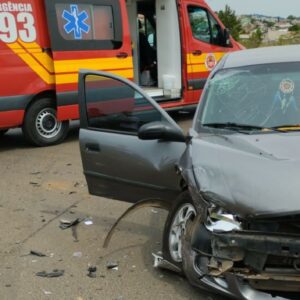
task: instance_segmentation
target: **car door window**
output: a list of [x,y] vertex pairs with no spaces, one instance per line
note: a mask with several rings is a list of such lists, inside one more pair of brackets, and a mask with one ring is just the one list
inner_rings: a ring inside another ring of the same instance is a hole
[[215,18],[206,10],[200,7],[194,6],[189,6],[188,9],[191,28],[193,37],[201,41],[217,45],[223,45],[223,33],[222,28]]
[[87,120],[87,126],[91,129],[109,131],[113,131],[128,134],[136,134],[141,126],[150,122],[159,121],[165,121],[165,119],[161,112],[155,107],[137,90],[132,86],[125,82],[112,78],[96,75],[87,75],[85,78],[85,101]]
[[210,25],[207,13],[208,12],[200,7],[193,6],[189,6],[188,9],[189,18],[192,32],[194,38],[198,39],[207,43],[210,43],[211,39]]

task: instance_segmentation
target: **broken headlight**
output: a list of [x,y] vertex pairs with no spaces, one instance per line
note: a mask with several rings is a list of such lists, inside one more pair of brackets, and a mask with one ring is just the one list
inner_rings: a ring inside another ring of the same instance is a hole
[[239,221],[237,216],[224,210],[219,207],[213,206],[208,209],[208,212],[205,224],[206,228],[210,231],[228,232],[242,230],[241,222]]

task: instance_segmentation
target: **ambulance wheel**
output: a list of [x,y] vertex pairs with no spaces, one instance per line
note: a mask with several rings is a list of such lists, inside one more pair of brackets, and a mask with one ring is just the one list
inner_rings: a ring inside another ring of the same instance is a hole
[[9,130],[7,129],[5,130],[0,130],[0,137],[4,136],[4,134]]
[[33,103],[28,109],[26,113],[24,122],[23,127],[23,132],[26,139],[32,144],[36,146],[48,146],[57,144],[63,141],[68,133],[69,125],[69,121],[65,121],[61,122],[57,120],[56,115],[56,111],[55,107],[51,98],[43,98]]
[[165,224],[163,236],[163,254],[164,258],[178,267],[182,270],[182,237],[184,233],[188,220],[195,218],[196,214],[196,210],[190,195],[188,191],[183,191],[174,202],[171,210],[170,211]]

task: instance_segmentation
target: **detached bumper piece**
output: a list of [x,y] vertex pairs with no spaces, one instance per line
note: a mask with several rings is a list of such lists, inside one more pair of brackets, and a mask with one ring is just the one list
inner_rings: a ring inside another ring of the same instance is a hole
[[249,284],[254,288],[262,290],[300,292],[300,235],[293,234],[273,233],[266,233],[251,231],[241,231],[237,232],[219,233],[211,232],[211,244],[212,256],[208,265],[209,274],[215,276],[219,276],[225,272],[229,272],[248,280]]

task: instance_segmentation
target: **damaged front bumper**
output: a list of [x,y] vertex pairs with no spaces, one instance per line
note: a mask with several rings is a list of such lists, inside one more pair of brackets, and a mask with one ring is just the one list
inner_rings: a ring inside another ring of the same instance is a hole
[[253,231],[232,231],[228,232],[212,231],[208,230],[201,220],[199,215],[194,221],[189,223],[186,229],[183,241],[183,268],[186,276],[192,284],[231,297],[238,299],[288,299],[279,297],[274,298],[274,296],[286,292],[300,293],[300,235],[296,234],[276,233]]

